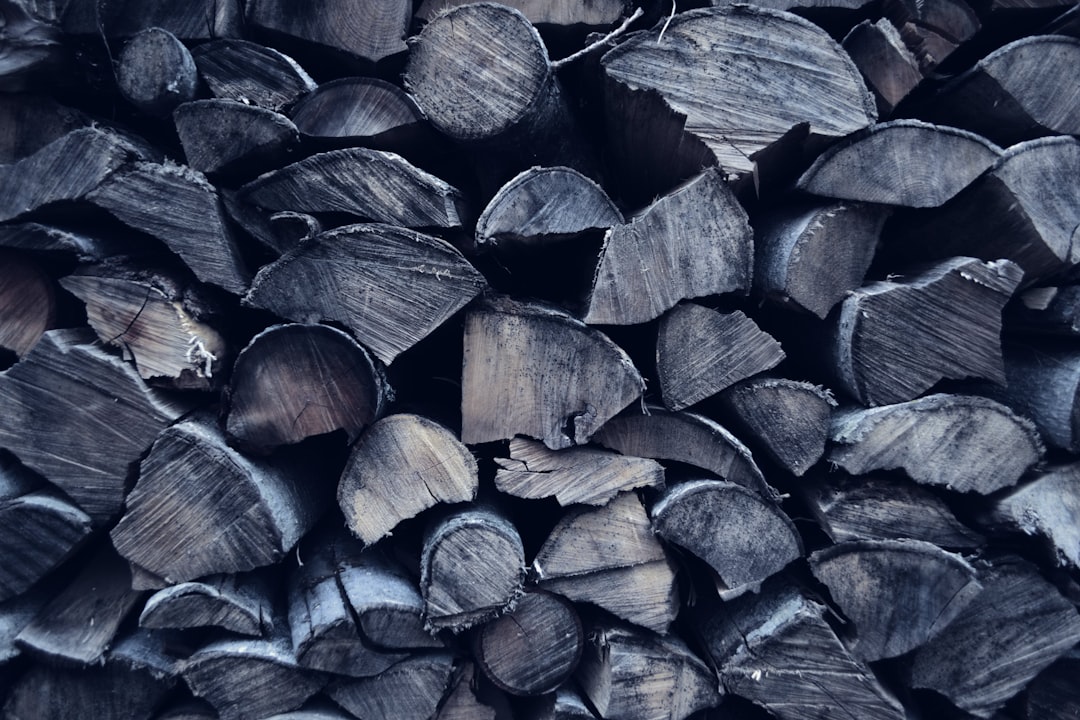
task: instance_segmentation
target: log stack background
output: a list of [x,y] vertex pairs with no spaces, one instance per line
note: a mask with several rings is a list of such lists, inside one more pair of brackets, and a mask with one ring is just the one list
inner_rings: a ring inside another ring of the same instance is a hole
[[243,719],[448,718],[984,718],[1080,718],[1080,290],[1080,26],[1078,8],[1060,0],[769,0],[763,5],[693,2],[380,2],[3,0],[0,12],[0,346],[0,706],[5,718]]

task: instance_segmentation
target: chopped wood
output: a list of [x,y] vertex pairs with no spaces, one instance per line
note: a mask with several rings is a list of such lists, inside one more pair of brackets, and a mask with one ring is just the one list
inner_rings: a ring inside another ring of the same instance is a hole
[[264,579],[254,575],[213,575],[198,581],[179,583],[160,590],[148,598],[139,618],[140,627],[155,629],[186,629],[204,627],[219,627],[238,634],[259,637],[273,633],[273,607],[270,589]]
[[466,316],[462,378],[462,441],[468,444],[511,438],[519,434],[542,440],[549,449],[557,450],[587,442],[599,427],[640,396],[645,383],[627,354],[607,337],[566,314],[548,307],[495,297]]
[[900,32],[886,18],[874,22],[864,20],[853,28],[843,39],[842,43],[876,97],[879,114],[883,117],[888,117],[896,107],[924,79],[918,61],[905,44]]
[[[504,4],[521,12],[532,24],[542,27],[546,25],[557,26],[586,26],[592,28],[606,27],[618,21],[626,10],[626,3],[622,0],[599,0],[587,3],[567,2],[549,2],[542,0],[507,0]],[[416,18],[423,21],[430,21],[450,8],[468,4],[468,0],[422,0],[415,14]]]
[[264,720],[353,720],[354,716],[336,708],[327,703],[318,703],[314,701],[297,710],[276,714]]
[[200,76],[214,96],[277,111],[295,102],[304,95],[316,89],[317,84],[292,58],[275,49],[245,40],[224,38],[201,44],[192,51]]
[[382,372],[365,349],[343,331],[324,325],[285,324],[272,326],[255,336],[237,357],[229,386],[225,430],[232,439],[249,451],[266,452],[281,445],[298,443],[306,438],[343,429],[349,443],[354,442],[363,430],[380,416],[391,393]]
[[806,192],[826,197],[916,208],[938,207],[953,197],[998,161],[1002,151],[986,139],[964,131],[914,120],[895,120],[871,127],[850,136],[822,153],[798,180],[797,187]]
[[[500,714],[486,702],[492,694],[491,690],[484,694],[489,697],[481,697],[478,681],[480,675],[472,662],[462,662],[452,682],[452,686],[432,720],[499,720]],[[500,717],[510,717],[508,714]]]
[[665,633],[678,612],[678,592],[674,567],[655,535],[647,514],[639,498],[633,492],[625,492],[598,509],[572,509],[556,524],[535,557],[530,571],[540,587],[578,602],[587,602],[603,608],[623,619],[659,633]]
[[1001,357],[1001,311],[1022,278],[1022,270],[1009,260],[982,262],[972,258],[960,257],[942,261],[916,274],[870,284],[852,293],[842,304],[835,326],[835,337],[832,344],[833,368],[841,388],[865,405],[880,405],[913,399],[942,379],[976,377],[998,382],[1005,380]]
[[169,163],[137,162],[113,174],[86,196],[89,201],[106,210],[123,223],[158,239],[183,260],[199,280],[216,285],[232,293],[242,294],[248,286],[249,275],[225,216],[216,188],[200,173],[188,167]]
[[449,687],[454,667],[454,657],[446,653],[416,654],[391,667],[375,677],[358,679],[344,679],[334,682],[326,692],[334,701],[354,716],[376,720],[427,720],[433,716],[439,703]]
[[524,549],[518,531],[506,518],[491,509],[476,507],[458,511],[431,525],[425,534],[421,559],[421,589],[424,599],[427,625],[432,629],[449,629],[456,633],[496,616],[512,607],[521,594],[525,565]]
[[604,505],[621,492],[646,487],[664,487],[664,472],[662,466],[650,459],[626,456],[590,447],[579,447],[556,451],[549,450],[542,443],[519,437],[509,440],[509,458],[496,457],[498,468],[494,479],[496,488],[502,492],[527,499],[553,497],[563,506],[580,503],[597,506]]
[[94,333],[86,328],[47,331],[26,357],[0,376],[0,401],[6,410],[0,416],[0,444],[16,454],[22,462],[64,491],[99,526],[115,516],[123,506],[130,469],[147,450],[159,432],[190,409],[190,400],[167,397],[147,388],[133,367],[91,343]]
[[7,92],[25,90],[47,69],[56,69],[64,52],[60,42],[60,29],[55,22],[55,16],[47,18],[27,2],[19,0],[5,4],[3,15],[6,42],[4,55],[0,62],[0,90]]
[[1027,688],[1024,720],[1067,720],[1080,714],[1080,700],[1075,691],[1075,679],[1080,668],[1080,660],[1074,650],[1053,664],[1037,676]]
[[683,303],[669,310],[660,320],[657,333],[656,365],[660,387],[665,406],[672,410],[682,410],[729,387],[739,381],[775,367],[786,357],[781,345],[740,310],[724,313],[693,303]]
[[482,291],[486,282],[455,248],[442,240],[402,228],[376,224],[346,226],[320,234],[259,271],[244,302],[248,305],[263,308],[296,322],[336,321],[342,323],[378,358],[388,365],[401,353],[416,344]]
[[978,578],[984,588],[940,634],[917,650],[911,658],[910,681],[912,687],[936,690],[961,709],[979,718],[989,718],[1041,671],[1080,642],[1080,620],[1075,607],[1041,576],[1033,566],[1017,558],[1005,558],[990,566],[980,568]]
[[[159,26],[185,41],[206,40],[219,37],[235,37],[242,32],[243,10],[231,3],[222,3],[215,0],[196,0],[192,2],[174,3],[163,0],[115,0],[106,6],[98,5],[92,0],[70,0],[61,6],[65,32],[101,36],[112,39],[129,37],[147,28]],[[71,17],[79,14],[80,6],[83,12],[79,17]]]
[[935,544],[940,547],[967,550],[977,548],[985,542],[985,538],[961,523],[942,500],[926,488],[905,479],[876,474],[860,477],[852,477],[830,473],[818,475],[799,488],[809,508],[825,533],[836,543],[860,540],[877,540],[909,538]]
[[468,212],[461,191],[442,180],[416,167],[395,153],[363,148],[346,148],[317,154],[265,174],[243,186],[240,191],[242,199],[270,211],[291,210],[305,212],[341,212],[372,221],[417,228],[455,228],[461,226]]
[[1076,409],[1080,401],[1080,353],[1068,347],[1055,347],[1042,344],[1007,344],[1004,354],[1006,384],[999,392],[1000,398],[1017,412],[1033,420],[1048,445],[1074,452],[1080,451],[1080,412]]
[[43,333],[53,325],[56,312],[56,298],[52,279],[32,257],[18,251],[0,250],[0,349],[9,350],[19,357],[25,356],[37,342]]
[[625,720],[682,720],[700,710],[717,706],[722,697],[713,671],[676,636],[659,636],[613,625],[599,625],[589,629],[590,642],[586,646],[577,677],[586,696],[601,718]]
[[167,583],[179,583],[213,574],[246,571],[279,561],[314,524],[324,504],[316,482],[302,482],[298,468],[281,463],[275,465],[246,458],[228,446],[219,428],[204,419],[194,418],[168,428],[157,438],[141,466],[140,479],[127,498],[125,515],[111,532],[113,545],[131,564],[160,577]]
[[849,292],[861,286],[875,253],[884,224],[891,212],[886,207],[846,202],[827,204],[793,205],[770,214],[756,223],[754,240],[756,253],[753,282],[755,292],[784,307],[792,305],[823,319]]
[[179,389],[208,390],[218,388],[220,372],[231,353],[226,340],[211,323],[203,320],[210,310],[184,282],[166,273],[139,270],[115,265],[85,267],[60,280],[61,285],[85,303],[88,322],[102,342],[119,348],[125,360],[133,362],[140,376],[151,384]]
[[975,492],[985,495],[1015,484],[1024,473],[1042,459],[1042,442],[1034,423],[1014,413],[1005,405],[981,396],[935,394],[907,402],[867,409],[844,409],[834,414],[829,438],[833,444],[828,456],[829,461],[856,475],[878,470],[902,469],[917,482],[945,487],[956,492]]
[[357,625],[362,635],[373,647],[392,650],[440,649],[445,645],[439,638],[428,633],[424,625],[424,601],[416,582],[399,566],[375,550],[368,551],[351,557],[345,562],[338,561],[338,581],[356,619]]
[[726,293],[746,293],[750,287],[753,268],[753,234],[745,212],[725,183],[719,171],[711,168],[647,207],[628,224],[615,226],[606,235],[584,319],[589,324],[636,324],[654,319],[683,299]]
[[299,141],[299,131],[287,117],[271,110],[228,99],[208,99],[187,102],[174,109],[172,115],[187,163],[192,168],[204,173],[227,173],[236,168],[249,168],[272,163],[294,149]]
[[0,164],[10,164],[35,153],[46,145],[77,129],[91,125],[91,118],[79,110],[64,105],[44,95],[5,92],[0,95],[0,123],[7,129],[0,139]]
[[685,549],[708,564],[719,575],[718,586],[722,598],[735,597],[747,591],[757,592],[763,581],[803,555],[802,541],[793,523],[779,506],[757,493],[734,483],[707,479],[694,479],[670,487],[653,506],[650,514],[655,531],[660,537]]
[[552,692],[571,676],[577,665],[586,641],[581,622],[573,606],[559,596],[542,591],[531,591],[523,595],[510,612],[484,625],[478,632],[474,641],[474,651],[478,667],[496,686],[513,695],[530,696]]
[[811,383],[772,377],[746,379],[725,391],[718,398],[720,404],[730,415],[736,426],[746,431],[746,437],[753,439],[777,463],[796,476],[801,476],[824,455],[832,411],[837,404],[829,391]]
[[1080,529],[1074,521],[1080,511],[1080,464],[1073,463],[1051,467],[1038,474],[1031,480],[994,499],[993,505],[985,519],[990,528],[1002,528],[1039,537],[1051,550],[1058,565],[1080,568]]
[[[15,641],[18,635],[33,619],[50,598],[51,588],[46,587],[45,583],[0,603],[0,662],[9,668],[12,664],[8,662],[22,656],[22,651]],[[5,677],[0,674],[0,680]]]
[[[218,720],[217,714],[209,703],[197,699],[190,698],[183,700],[179,700],[169,708],[163,711],[157,716],[157,720]],[[328,720],[324,718],[318,718],[314,720]],[[341,720],[336,717],[329,720]],[[302,718],[297,720],[306,720]]]
[[904,42],[918,61],[918,66],[922,73],[928,76],[959,47],[973,38],[981,28],[979,17],[969,4],[962,0],[934,0],[919,2],[912,0],[890,0],[884,4],[883,10],[891,22],[898,30]]
[[686,412],[673,412],[650,407],[645,415],[624,414],[606,423],[595,436],[595,441],[624,455],[687,463],[711,472],[721,478],[759,492],[767,498],[778,499],[778,494],[766,481],[756,464],[749,449],[725,428],[705,416]]
[[164,116],[170,114],[178,105],[195,99],[198,81],[197,69],[192,55],[174,34],[160,27],[150,27],[139,32],[128,40],[120,54],[116,71],[117,85],[123,97],[144,113],[154,116]]
[[563,684],[553,693],[538,698],[527,706],[522,717],[526,720],[595,720],[596,716],[581,698],[576,689],[569,684]]
[[[624,157],[633,158],[637,148],[632,133],[621,145],[617,135],[633,129],[633,104],[649,91],[657,92],[674,115],[670,121],[705,144],[711,159],[727,173],[748,174],[754,170],[754,155],[776,142],[801,123],[808,123],[814,137],[841,138],[876,121],[874,102],[847,53],[820,28],[790,13],[753,7],[731,6],[682,12],[661,27],[635,35],[602,57],[609,95],[614,84],[635,92],[629,108],[619,107],[608,127],[616,136],[616,148],[625,147]],[[660,157],[661,162],[670,166],[672,157]],[[666,178],[663,165],[655,170]],[[643,166],[641,173],[655,171]]]
[[475,500],[479,485],[477,461],[466,446],[446,427],[419,415],[403,413],[388,416],[372,424],[354,445],[338,486],[338,501],[350,530],[365,543],[369,545],[390,534],[398,524],[440,503],[450,504]]
[[349,77],[323,83],[297,103],[290,112],[290,117],[306,140],[330,144],[338,142],[368,146],[378,149],[401,152],[426,139],[428,128],[425,118],[413,99],[397,86],[377,78],[363,77]]

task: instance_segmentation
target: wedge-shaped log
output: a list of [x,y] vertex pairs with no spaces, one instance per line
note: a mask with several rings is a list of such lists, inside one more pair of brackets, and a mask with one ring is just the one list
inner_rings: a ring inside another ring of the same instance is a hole
[[691,302],[674,307],[662,317],[658,326],[656,357],[657,373],[665,406],[672,410],[682,410],[723,390],[741,380],[773,368],[786,357],[781,345],[741,311],[722,313]]
[[381,415],[390,392],[382,373],[366,350],[346,333],[325,325],[288,324],[272,326],[257,335],[237,357],[230,381],[225,429],[229,436],[248,449],[264,452],[285,444],[294,444],[306,438],[343,429],[349,443],[354,442],[363,430]]
[[906,45],[900,33],[888,19],[882,19],[875,22],[864,20],[853,28],[843,39],[842,44],[876,96],[878,109],[882,117],[888,117],[899,103],[923,80],[919,62]]
[[445,644],[425,630],[424,617],[424,601],[416,582],[405,570],[374,549],[337,562],[338,581],[355,617],[360,633],[374,647],[386,650],[412,650],[430,648],[441,649]]
[[518,531],[504,516],[488,508],[472,507],[456,512],[429,526],[425,534],[421,559],[421,591],[424,598],[426,619],[429,629],[448,629],[459,632],[500,614],[513,604],[521,594],[525,568],[524,548]]
[[828,459],[854,475],[901,468],[916,482],[944,487],[959,492],[975,492],[985,495],[1015,484],[1026,471],[1041,460],[1044,450],[1034,423],[1015,414],[1005,405],[981,396],[935,394],[904,403],[867,409],[847,409],[835,413],[830,431],[831,448]]
[[295,102],[304,95],[316,89],[317,84],[292,58],[275,49],[245,40],[227,38],[211,40],[196,47],[192,53],[200,75],[214,96],[277,111]]
[[589,639],[577,676],[585,695],[602,718],[613,720],[683,720],[698,711],[718,705],[722,699],[714,672],[676,636],[659,636],[613,625],[600,625],[589,629]]
[[327,693],[334,701],[354,716],[379,720],[427,720],[432,717],[449,687],[454,669],[454,657],[447,653],[418,654],[391,667],[375,677],[350,680],[339,680],[328,688]]
[[276,160],[295,147],[299,140],[299,131],[288,118],[271,110],[229,99],[208,99],[187,102],[175,108],[172,116],[188,165],[198,171],[205,173],[227,173],[233,170],[246,170],[250,167],[261,167]]
[[744,697],[762,706],[781,720],[795,720],[808,717],[839,720],[857,717],[863,720],[900,720],[906,716],[902,706],[878,681],[870,669],[850,654],[824,619],[825,606],[809,598],[793,586],[778,580],[767,584],[760,594],[749,594],[721,606],[701,610],[702,632],[707,649],[719,671],[721,681],[727,692]]
[[[480,687],[480,673],[472,661],[465,661],[460,664],[451,681],[451,686],[433,720],[497,720],[501,717],[510,717],[510,709],[504,696],[496,689],[490,686]],[[499,704],[499,710],[491,705]]]
[[650,205],[628,224],[615,226],[606,234],[584,319],[589,324],[636,324],[654,319],[681,300],[723,293],[746,293],[750,288],[753,269],[753,233],[744,210],[724,181],[720,171],[711,168]]
[[486,281],[455,248],[437,238],[384,224],[349,225],[318,235],[260,271],[244,301],[247,305],[263,308],[296,322],[336,321],[346,326],[374,355],[387,364],[430,333],[483,290]]
[[166,116],[180,104],[195,99],[198,83],[198,76],[196,66],[190,52],[178,38],[167,30],[160,27],[149,27],[137,33],[127,41],[119,57],[116,72],[117,85],[122,95],[140,111],[153,116]]
[[841,543],[813,553],[809,559],[812,572],[829,590],[831,597],[850,622],[845,634],[848,649],[860,660],[871,662],[904,654],[922,645],[940,633],[983,588],[976,579],[976,569],[958,555],[946,552],[929,543],[913,540],[867,540]]
[[541,440],[554,451],[587,442],[600,426],[640,396],[645,383],[627,354],[604,335],[556,309],[497,296],[466,316],[462,378],[462,441],[468,444],[511,438],[519,434]]
[[305,212],[342,212],[367,220],[406,227],[425,228],[456,228],[462,225],[467,212],[463,195],[455,188],[438,178],[416,167],[395,153],[363,148],[346,148],[317,154],[261,176],[242,187],[240,193],[242,199],[270,211],[291,210]]
[[322,4],[297,8],[286,0],[254,0],[244,8],[249,27],[309,43],[324,53],[338,52],[348,57],[376,63],[406,50],[404,39],[408,33],[412,11],[412,3],[407,0],[398,0],[370,5],[357,6],[345,0],[334,0]]
[[1017,411],[1035,422],[1042,436],[1049,445],[1073,452],[1080,451],[1080,353],[1068,347],[1059,347],[1034,342],[1006,344],[1004,355],[1006,384],[1000,393],[1001,398]]
[[437,504],[466,502],[475,499],[479,486],[477,462],[469,450],[450,430],[436,422],[415,414],[403,413],[388,416],[371,425],[354,445],[338,486],[338,501],[350,530],[365,543],[369,545],[390,534],[401,521],[414,517]]
[[214,423],[197,417],[169,428],[158,437],[141,467],[140,480],[127,498],[127,512],[110,534],[116,549],[135,566],[160,577],[167,583],[178,583],[214,574],[245,571],[280,561],[305,532],[312,527],[325,503],[314,478],[304,482],[298,468],[281,463],[271,464],[248,459],[229,447]]
[[19,357],[25,356],[40,338],[43,333],[53,325],[56,312],[56,299],[53,280],[33,258],[17,251],[3,250],[0,254],[0,348],[12,351]]
[[999,383],[1005,380],[1001,357],[1001,311],[1021,280],[1022,270],[1009,260],[982,262],[973,258],[960,257],[942,261],[914,275],[894,281],[876,281],[852,293],[841,305],[832,340],[832,366],[841,388],[866,406],[903,402],[917,397],[940,380],[973,377],[983,378]]
[[554,452],[541,443],[516,436],[509,443],[509,458],[496,458],[497,468],[494,485],[501,491],[514,496],[531,499],[553,496],[563,506],[580,503],[597,506],[604,505],[620,492],[645,487],[664,487],[664,472],[662,466],[653,460],[622,455],[590,447],[571,448]]
[[633,492],[625,492],[600,508],[571,510],[556,524],[534,559],[531,573],[541,587],[578,602],[587,602],[603,608],[623,619],[659,633],[665,633],[678,612],[678,596],[674,566],[655,536],[647,514],[639,498]]
[[180,583],[164,588],[148,598],[138,620],[141,627],[155,629],[185,629],[207,627],[219,627],[237,634],[259,637],[273,633],[273,605],[269,584],[260,575],[240,575],[215,575],[196,581]]
[[130,468],[144,454],[159,432],[190,409],[187,401],[168,398],[148,389],[133,367],[91,343],[95,337],[89,329],[47,331],[31,352],[0,377],[0,400],[6,410],[0,415],[0,444],[15,453],[22,462],[62,489],[98,526],[116,515],[123,505]]
[[595,442],[626,455],[687,463],[706,470],[721,478],[759,492],[767,498],[778,499],[778,494],[765,480],[747,447],[726,429],[714,421],[701,415],[685,412],[673,412],[650,407],[645,415],[625,414],[613,419],[604,425],[596,435]]
[[933,689],[945,696],[958,707],[979,718],[989,718],[1041,671],[1080,642],[1080,619],[1074,606],[1040,575],[1035,567],[1018,558],[1001,558],[992,566],[979,568],[978,578],[984,589],[940,634],[917,650],[911,658],[910,683],[912,687]]
[[733,598],[747,591],[758,592],[763,581],[803,555],[802,541],[793,523],[778,505],[764,498],[758,493],[733,483],[706,479],[695,479],[670,487],[652,507],[651,518],[657,534],[669,542],[679,545],[706,562],[717,574],[721,597]]
[[991,528],[1018,531],[1028,535],[1039,536],[1052,551],[1058,564],[1063,566],[1080,567],[1080,528],[1075,521],[1080,509],[1080,463],[1052,467],[1038,474],[1035,478],[996,498],[986,520]]
[[290,117],[306,140],[326,144],[346,142],[401,153],[409,148],[410,144],[427,138],[429,131],[424,116],[412,98],[397,86],[376,78],[364,77],[349,77],[323,83],[294,106],[290,112]]
[[928,489],[902,478],[876,474],[862,477],[852,477],[830,472],[810,478],[800,488],[810,510],[826,534],[836,543],[860,540],[913,539],[935,544],[940,547],[967,550],[980,547],[986,539],[961,523],[943,501]]
[[998,160],[1002,150],[985,139],[968,132],[914,120],[896,120],[871,127],[853,135],[822,153],[796,183],[799,189],[820,196],[898,206],[918,208],[938,207],[953,197],[986,171]]
[[754,291],[782,307],[794,306],[823,319],[848,292],[861,286],[875,253],[884,224],[890,213],[886,207],[847,202],[829,204],[795,205],[767,214],[755,226],[755,264],[753,278]]

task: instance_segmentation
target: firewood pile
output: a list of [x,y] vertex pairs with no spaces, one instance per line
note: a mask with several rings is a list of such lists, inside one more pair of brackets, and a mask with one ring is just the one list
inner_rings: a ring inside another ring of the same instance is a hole
[[761,4],[604,0],[583,2],[416,0],[0,0],[0,705],[7,720],[344,720],[593,720],[921,719],[1052,720],[1080,717],[1080,6],[1061,0],[771,0]]

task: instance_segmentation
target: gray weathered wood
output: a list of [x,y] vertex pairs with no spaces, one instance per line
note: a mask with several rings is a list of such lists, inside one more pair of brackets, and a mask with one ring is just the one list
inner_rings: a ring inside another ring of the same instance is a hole
[[264,577],[253,575],[213,575],[197,581],[179,583],[160,590],[148,598],[140,614],[139,623],[142,627],[154,629],[187,629],[199,627],[219,627],[238,634],[259,637],[273,633],[274,616],[270,588]]
[[305,94],[315,90],[317,84],[292,58],[275,49],[245,40],[225,38],[201,44],[192,51],[200,75],[214,96],[277,111],[295,102]]
[[40,610],[51,598],[52,593],[48,583],[44,583],[0,603],[0,662],[10,667],[14,664],[9,662],[21,656],[22,652],[15,639],[18,635],[34,618]]
[[[520,11],[533,24],[539,26],[584,26],[595,29],[606,27],[618,21],[625,11],[626,7],[624,0],[598,0],[586,3],[577,2],[573,0],[507,0],[504,4]],[[452,7],[468,4],[467,0],[421,0],[415,14],[416,18],[425,21],[430,21],[439,14]]]
[[1001,357],[1001,311],[1021,280],[1022,270],[1009,260],[982,262],[972,258],[960,257],[943,261],[912,275],[872,283],[852,293],[841,305],[831,344],[833,369],[841,388],[865,405],[878,405],[912,400],[943,379],[977,377],[999,382],[1005,380]]
[[999,397],[1017,412],[1033,420],[1048,445],[1074,452],[1080,451],[1080,354],[1070,347],[1056,347],[1032,342],[1007,344],[1004,350],[1006,384],[999,392]]
[[467,444],[512,438],[519,434],[542,440],[547,447],[556,450],[587,442],[600,426],[640,396],[644,382],[627,354],[604,335],[555,309],[498,296],[466,315],[462,380],[462,440]]
[[439,638],[428,633],[424,626],[424,602],[417,583],[404,569],[374,549],[370,549],[365,553],[349,558],[347,562],[338,562],[338,581],[356,619],[360,632],[372,646],[390,650],[440,649],[445,645]]
[[198,171],[205,173],[224,173],[241,168],[245,170],[278,160],[294,149],[299,141],[299,131],[287,117],[271,110],[229,99],[207,99],[187,102],[173,109],[172,116],[188,165]]
[[43,257],[72,258],[81,262],[94,262],[103,260],[110,256],[124,253],[129,249],[123,239],[117,238],[109,234],[98,234],[84,230],[74,231],[36,222],[10,223],[0,226],[0,246],[13,249],[30,251]]
[[877,470],[903,469],[916,482],[946,487],[957,492],[975,492],[985,495],[1015,484],[1023,474],[1041,460],[1044,448],[1034,423],[1017,415],[1001,403],[979,396],[935,394],[907,402],[867,409],[845,409],[834,414],[830,437],[833,444],[828,456],[829,461],[857,476]]
[[58,4],[65,32],[80,35],[93,35],[111,39],[130,37],[147,28],[158,27],[165,29],[185,41],[196,41],[222,37],[238,37],[243,31],[243,10],[232,3],[215,0],[196,0],[192,2],[176,3],[165,0],[113,0],[104,5],[78,0]]
[[746,293],[750,287],[753,268],[753,235],[745,212],[725,183],[720,171],[711,168],[646,208],[628,224],[615,226],[606,234],[584,319],[589,324],[637,324],[656,318],[681,300],[723,293]]
[[[460,664],[451,683],[449,690],[433,720],[498,720],[505,717],[511,717],[504,697],[495,689],[489,686],[482,688],[479,684],[480,674],[472,661],[465,661]],[[499,704],[499,708],[492,707],[492,699]]]
[[910,0],[892,0],[884,4],[883,9],[891,24],[897,28],[905,43],[917,60],[919,68],[924,75],[931,76],[938,66],[963,44],[972,39],[981,28],[978,15],[965,0],[933,0],[921,2]]
[[577,690],[571,683],[565,683],[554,692],[536,699],[530,703],[524,708],[522,716],[523,720],[596,720],[596,715],[582,699]]
[[153,116],[166,116],[179,105],[195,98],[198,81],[197,68],[190,52],[171,32],[159,27],[151,27],[137,33],[128,40],[119,56],[116,72],[117,85],[122,95],[139,110]]
[[896,107],[924,79],[918,61],[905,44],[901,34],[889,20],[882,19],[875,22],[864,20],[853,28],[844,38],[842,44],[876,96],[879,113],[883,117],[888,117]]
[[343,324],[377,357],[386,364],[421,340],[482,291],[486,281],[453,246],[437,238],[384,224],[349,225],[320,234],[259,271],[244,304],[269,310],[280,316],[298,322],[336,321]]
[[1072,463],[1065,465],[1055,465],[1039,473],[1033,478],[995,499],[985,520],[991,529],[1005,529],[1039,537],[1051,550],[1058,565],[1080,568],[1080,528],[1074,521],[1080,511],[1080,464]]
[[28,156],[71,131],[91,124],[91,118],[75,108],[68,107],[45,95],[25,93],[5,92],[0,97],[0,122],[7,130],[0,139],[0,164],[10,164]]
[[327,692],[333,700],[356,717],[370,718],[374,720],[427,720],[433,716],[439,703],[449,687],[454,667],[454,657],[447,653],[418,654],[395,665],[375,677],[338,681],[331,685]]
[[56,312],[56,298],[54,281],[31,256],[17,251],[3,250],[0,254],[0,348],[9,350],[19,357],[25,356],[39,340],[42,334],[54,324]]
[[477,461],[470,452],[449,429],[427,418],[415,414],[401,413],[387,416],[371,425],[354,445],[338,485],[337,498],[350,530],[365,543],[369,545],[390,534],[398,524],[440,503],[451,504],[475,500],[479,485]]

